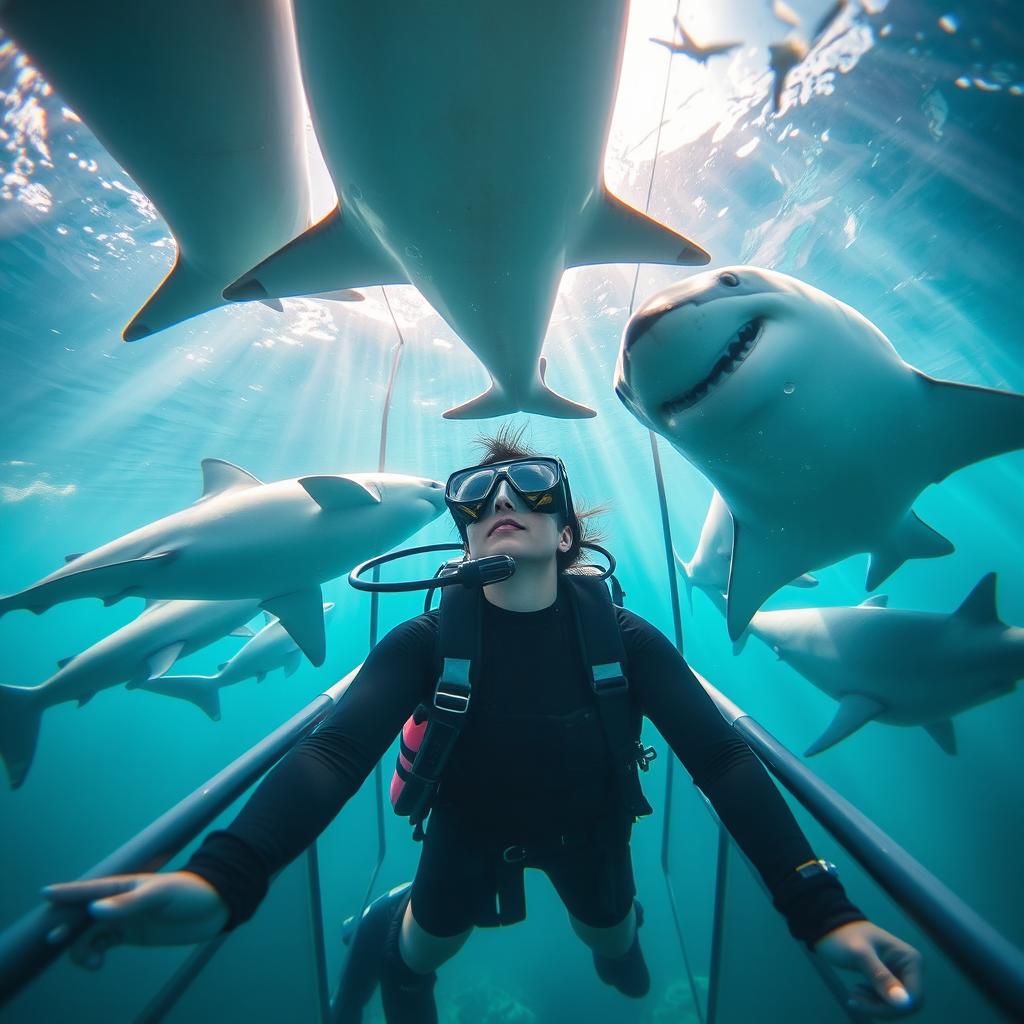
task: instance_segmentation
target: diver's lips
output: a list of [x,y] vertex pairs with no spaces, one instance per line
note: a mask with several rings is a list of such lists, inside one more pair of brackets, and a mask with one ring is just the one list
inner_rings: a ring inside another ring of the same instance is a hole
[[729,344],[725,352],[715,364],[708,376],[682,395],[663,403],[661,409],[667,415],[674,415],[700,402],[744,361],[761,336],[764,322],[763,318],[755,318],[742,326]]

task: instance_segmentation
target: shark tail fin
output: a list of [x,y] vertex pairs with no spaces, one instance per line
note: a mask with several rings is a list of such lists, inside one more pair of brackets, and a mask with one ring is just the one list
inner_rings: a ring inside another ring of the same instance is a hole
[[327,216],[230,284],[223,292],[224,298],[231,301],[265,301],[271,298],[317,294],[364,286],[408,283],[407,275],[370,232],[360,227],[352,216],[342,214],[338,206]]
[[0,757],[4,764],[11,789],[16,789],[22,785],[31,765],[37,743],[42,714],[42,708],[34,689],[5,685],[0,685]]
[[219,698],[219,688],[216,676],[168,676],[143,682],[132,688],[186,700],[198,707],[213,721],[221,721],[221,712]]
[[214,280],[188,263],[179,252],[172,269],[122,331],[122,339],[127,342],[138,341],[199,314],[218,307],[224,304],[220,291],[224,282]]
[[594,193],[584,212],[581,232],[567,254],[566,267],[613,263],[648,263],[703,266],[710,262],[710,256],[702,247],[612,195],[607,189],[602,188]]
[[526,395],[518,400],[507,393],[495,382],[483,393],[463,404],[446,410],[443,415],[446,419],[457,420],[493,418],[522,412],[562,419],[592,418],[596,415],[595,410],[565,398],[548,387],[545,382],[546,360],[542,356],[539,366],[539,374],[534,385]]
[[911,510],[904,517],[877,548],[871,553],[866,583],[867,590],[874,590],[909,558],[930,558],[943,556],[952,553],[954,548],[952,543],[917,517]]

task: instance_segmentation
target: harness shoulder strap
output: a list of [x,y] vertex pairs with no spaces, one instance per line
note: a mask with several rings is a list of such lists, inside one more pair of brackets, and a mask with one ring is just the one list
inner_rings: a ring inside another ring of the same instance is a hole
[[435,687],[431,705],[417,709],[417,715],[425,715],[428,724],[411,768],[400,773],[405,784],[395,811],[408,817],[415,828],[414,838],[422,838],[422,824],[428,814],[446,763],[465,723],[472,696],[471,667],[480,649],[481,605],[482,596],[479,590],[448,586],[442,593],[439,626],[439,647],[442,657],[442,670]]
[[591,577],[572,574],[566,576],[582,647],[603,730],[610,748],[621,795],[626,807],[635,818],[653,813],[639,783],[638,766],[645,770],[657,754],[652,748],[644,748],[639,739],[641,723],[639,709],[630,698],[626,667],[626,656],[614,604],[604,583]]

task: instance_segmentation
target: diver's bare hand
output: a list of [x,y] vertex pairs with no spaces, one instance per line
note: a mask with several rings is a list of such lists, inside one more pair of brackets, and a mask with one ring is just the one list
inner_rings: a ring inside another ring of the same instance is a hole
[[198,875],[185,871],[114,876],[47,886],[42,891],[42,896],[56,904],[88,904],[89,913],[97,922],[74,943],[71,950],[71,960],[83,967],[94,970],[102,966],[104,951],[118,944],[151,945],[192,944],[213,938],[220,932],[228,918],[228,907],[213,887]]
[[819,939],[813,950],[836,967],[860,972],[869,982],[855,985],[849,996],[850,1007],[875,1017],[892,1018],[907,1016],[917,1011],[923,1002],[922,979],[922,956],[916,949],[868,921],[856,921],[840,926]]

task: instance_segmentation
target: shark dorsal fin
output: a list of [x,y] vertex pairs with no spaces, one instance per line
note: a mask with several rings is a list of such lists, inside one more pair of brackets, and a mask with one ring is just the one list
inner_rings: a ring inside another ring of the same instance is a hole
[[350,477],[324,475],[326,476],[308,476],[299,479],[299,483],[324,511],[342,511],[379,504],[382,500],[379,489],[372,484],[364,483]]
[[65,555],[65,564],[69,563],[81,557],[83,553],[81,552],[76,552]]
[[888,596],[883,594],[870,596],[862,602],[861,601],[860,607],[871,607],[886,608],[888,605]]
[[276,615],[264,609],[262,613],[266,624],[270,624],[278,620]]
[[260,486],[262,482],[251,474],[235,465],[219,459],[204,459],[201,464],[203,479],[203,492],[200,501],[233,489]]
[[982,578],[953,614],[967,621],[980,625],[996,623],[1000,622],[997,610],[995,593],[996,581],[996,574],[992,572]]

